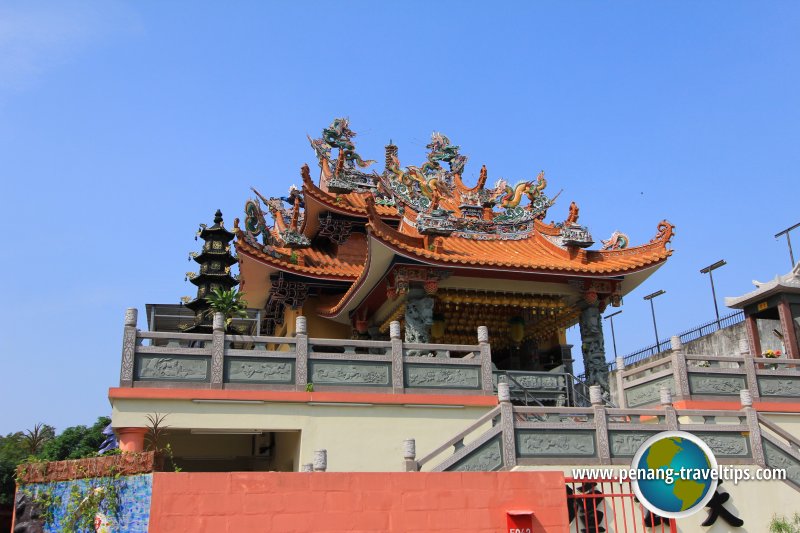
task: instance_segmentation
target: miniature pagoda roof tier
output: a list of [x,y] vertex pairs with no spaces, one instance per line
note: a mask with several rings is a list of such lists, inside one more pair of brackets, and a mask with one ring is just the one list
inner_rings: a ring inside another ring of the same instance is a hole
[[190,332],[211,332],[211,318],[208,312],[210,305],[206,298],[214,289],[219,288],[229,290],[239,284],[238,280],[231,274],[231,266],[237,263],[238,259],[231,254],[230,241],[234,239],[236,234],[227,230],[224,226],[221,210],[217,210],[214,219],[214,225],[209,227],[203,224],[197,234],[204,242],[201,254],[194,253],[190,256],[200,265],[199,273],[187,272],[187,279],[198,288],[196,297],[183,305],[195,312],[195,320],[185,331]]

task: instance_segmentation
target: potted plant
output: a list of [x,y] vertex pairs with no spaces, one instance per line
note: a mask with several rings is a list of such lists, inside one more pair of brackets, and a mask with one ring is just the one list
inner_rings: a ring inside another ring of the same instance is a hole
[[230,331],[233,318],[247,318],[247,303],[243,298],[244,294],[235,289],[226,289],[216,288],[212,290],[210,295],[205,298],[210,306],[208,311],[212,316],[216,313],[222,313],[224,317],[226,331]]

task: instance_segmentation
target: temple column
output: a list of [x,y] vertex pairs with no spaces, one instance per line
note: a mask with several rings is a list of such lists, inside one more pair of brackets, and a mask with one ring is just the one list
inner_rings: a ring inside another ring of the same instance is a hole
[[752,357],[761,357],[761,347],[759,334],[755,316],[750,315],[745,317],[745,327],[749,346]]
[[800,359],[800,349],[798,346],[798,340],[794,325],[790,303],[783,297],[778,304],[778,309],[781,326],[784,337],[784,346],[787,354],[787,358]]
[[405,343],[430,343],[430,329],[433,322],[433,317],[434,299],[426,294],[423,289],[414,287],[409,290],[406,298],[405,321]]
[[596,299],[591,303],[586,303],[581,312],[579,325],[582,343],[582,351],[587,385],[600,385],[604,391],[609,391],[608,378],[608,366],[605,360],[604,339],[602,329],[602,319],[599,307],[599,303]]
[[124,428],[116,428],[116,432],[120,450],[124,452],[143,452],[145,436],[147,433],[147,428],[139,427],[128,427]]

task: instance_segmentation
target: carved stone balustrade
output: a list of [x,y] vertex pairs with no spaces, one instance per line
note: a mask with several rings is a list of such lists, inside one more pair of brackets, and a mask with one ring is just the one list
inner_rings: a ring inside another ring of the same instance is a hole
[[[492,395],[495,385],[492,374],[490,346],[481,331],[476,345],[461,345],[418,343],[404,343],[399,334],[386,341],[320,339],[308,337],[305,317],[298,317],[295,337],[231,335],[225,332],[223,317],[217,317],[213,334],[157,332],[144,332],[136,329],[136,309],[131,309],[126,314],[123,342],[120,387],[140,386],[155,387],[296,390],[365,391],[396,393],[451,393]],[[398,325],[391,330],[395,335],[400,331]]]

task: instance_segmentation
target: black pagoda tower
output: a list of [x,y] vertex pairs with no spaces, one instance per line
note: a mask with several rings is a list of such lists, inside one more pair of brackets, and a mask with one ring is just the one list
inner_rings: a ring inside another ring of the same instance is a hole
[[205,298],[215,289],[229,290],[240,283],[231,275],[230,267],[238,261],[231,253],[231,242],[236,235],[224,228],[222,212],[218,209],[215,214],[213,226],[209,227],[202,223],[197,234],[204,242],[201,254],[192,253],[192,257],[200,266],[199,273],[188,272],[187,277],[197,288],[196,297],[184,305],[195,313],[194,324],[184,330],[187,332],[212,333],[213,318],[209,310],[210,305]]

